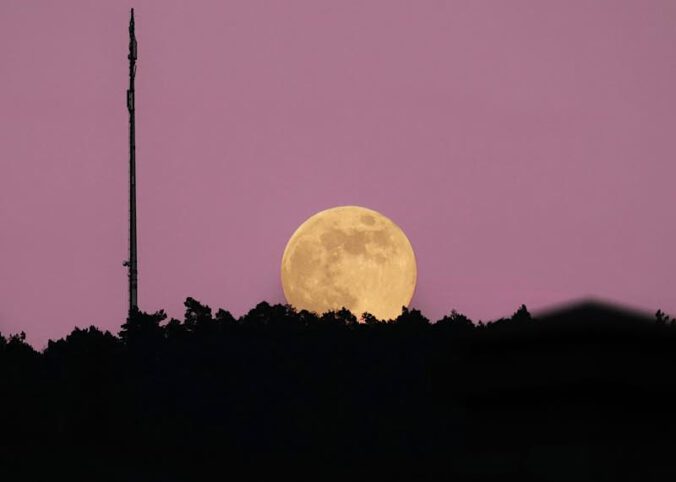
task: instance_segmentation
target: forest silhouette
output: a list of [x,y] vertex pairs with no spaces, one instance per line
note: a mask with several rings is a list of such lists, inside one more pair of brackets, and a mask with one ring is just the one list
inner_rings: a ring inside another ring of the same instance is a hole
[[400,317],[385,322],[365,313],[360,323],[347,309],[318,314],[263,302],[238,319],[223,309],[216,311],[192,298],[186,299],[184,320],[169,319],[164,312],[132,312],[117,335],[95,328],[77,329],[38,352],[27,343],[24,334],[0,337],[0,467],[15,480],[38,480],[38,474],[66,472],[72,480],[193,480],[199,471],[244,472],[233,480],[255,479],[263,471],[315,466],[315,480],[339,479],[372,470],[378,480],[390,471],[413,480],[543,480],[560,481],[675,480],[676,323],[660,310],[651,318],[595,302],[580,303],[534,319],[523,304],[511,317],[480,324],[455,311],[432,324],[419,310],[403,308]]

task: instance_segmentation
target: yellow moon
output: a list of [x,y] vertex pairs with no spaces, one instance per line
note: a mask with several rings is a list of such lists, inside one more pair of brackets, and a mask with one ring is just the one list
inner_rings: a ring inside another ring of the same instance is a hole
[[396,318],[401,312],[402,306],[408,306],[415,290],[417,272],[415,256],[411,245],[405,234],[392,220],[373,210],[356,206],[341,206],[318,212],[301,224],[288,241],[282,257],[281,274],[282,287],[288,303],[298,310],[303,309],[320,314],[330,310],[337,310],[343,307],[347,308],[359,318],[364,312],[368,312],[383,320]]

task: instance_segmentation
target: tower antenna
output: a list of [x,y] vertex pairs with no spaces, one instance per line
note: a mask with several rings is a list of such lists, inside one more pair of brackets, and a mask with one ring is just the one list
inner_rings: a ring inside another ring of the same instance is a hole
[[129,315],[138,309],[137,294],[138,283],[137,260],[136,202],[136,185],[135,120],[135,81],[137,50],[137,44],[135,34],[134,10],[132,7],[129,28],[129,87],[127,91],[127,106],[129,113],[129,233],[129,258],[124,264],[128,269],[129,293]]

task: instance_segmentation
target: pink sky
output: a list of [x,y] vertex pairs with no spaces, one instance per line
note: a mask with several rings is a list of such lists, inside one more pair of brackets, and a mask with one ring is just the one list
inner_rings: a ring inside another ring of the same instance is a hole
[[335,205],[354,204],[378,210],[398,223],[410,238],[418,259],[418,283],[413,305],[435,320],[454,308],[478,321],[510,314],[523,302],[533,310],[591,295],[654,311],[659,307],[676,316],[676,161],[676,4],[672,1],[336,1],[151,1],[121,2],[3,0],[0,9],[0,333],[24,331],[37,348],[79,326],[94,324],[117,333],[126,311],[127,203],[127,27],[129,7],[136,9],[139,50],[137,94],[139,261],[139,304],[147,312],[164,308],[171,315],[181,317],[187,295],[240,315],[260,301],[284,302],[278,273],[283,249],[292,232],[311,214]]

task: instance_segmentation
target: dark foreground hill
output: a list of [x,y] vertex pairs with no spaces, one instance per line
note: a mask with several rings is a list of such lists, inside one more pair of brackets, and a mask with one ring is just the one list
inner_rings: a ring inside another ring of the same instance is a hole
[[431,325],[418,311],[404,311],[398,319],[385,324],[368,316],[359,324],[347,310],[318,317],[283,306],[262,303],[238,321],[221,309],[217,314],[189,297],[184,321],[166,320],[163,312],[133,314],[117,337],[93,328],[75,331],[38,354],[18,336],[0,339],[0,480],[52,480],[64,474],[71,480],[188,481],[216,471],[210,479],[250,480],[310,476],[315,480],[384,479],[483,481],[676,481],[676,329],[662,313],[652,318],[589,302],[532,319],[524,306],[510,318],[476,326],[457,312]]

